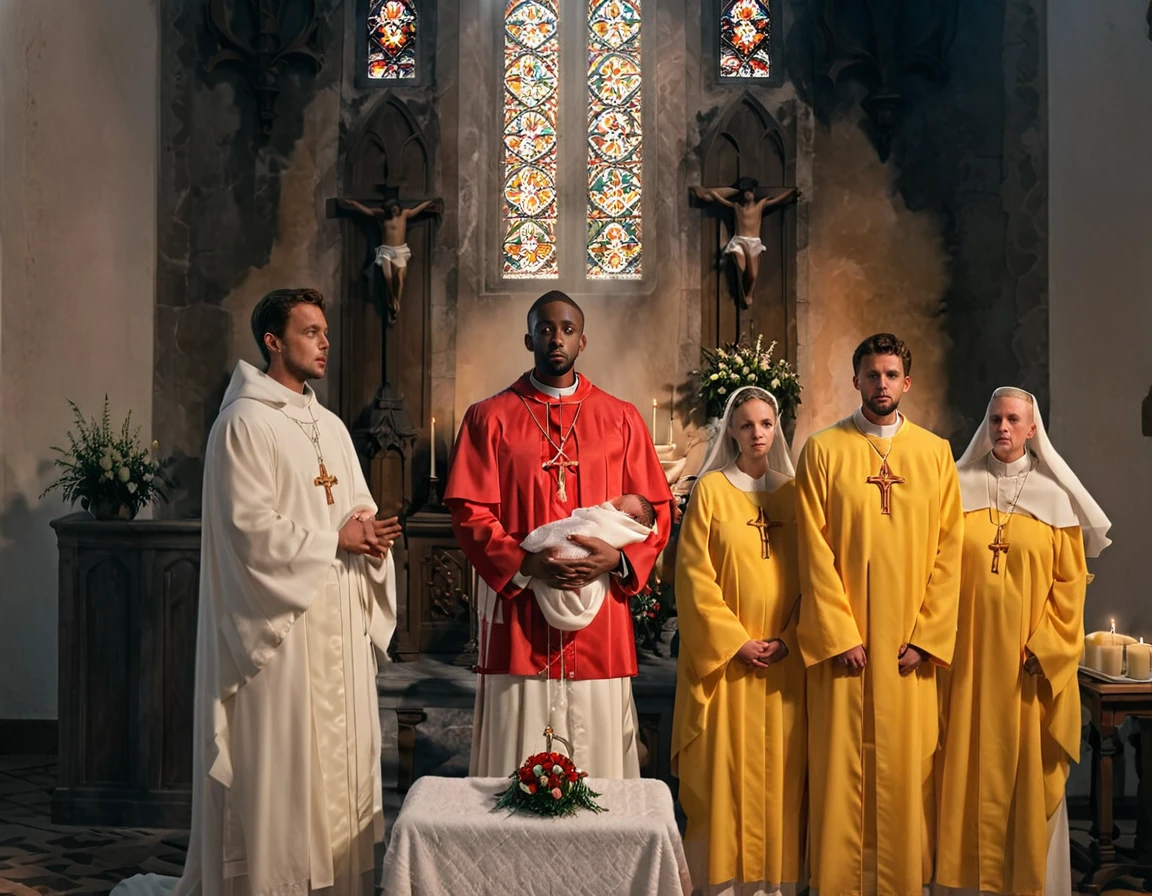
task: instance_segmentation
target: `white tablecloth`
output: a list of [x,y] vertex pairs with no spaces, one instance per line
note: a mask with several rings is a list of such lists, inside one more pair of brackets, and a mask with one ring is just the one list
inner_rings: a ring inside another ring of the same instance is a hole
[[382,889],[384,896],[483,896],[687,896],[692,892],[670,792],[664,783],[649,779],[617,780],[587,779],[592,790],[602,794],[597,802],[609,810],[601,814],[583,811],[566,818],[546,818],[491,810],[509,779],[422,777],[410,789],[392,832],[384,862]]

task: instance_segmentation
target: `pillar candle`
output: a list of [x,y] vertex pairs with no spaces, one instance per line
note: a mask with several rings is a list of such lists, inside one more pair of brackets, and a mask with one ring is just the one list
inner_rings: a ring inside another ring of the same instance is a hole
[[1123,660],[1124,646],[1119,644],[1106,644],[1098,647],[1100,664],[1097,668],[1103,673],[1112,677],[1121,677],[1123,673]]
[[436,424],[436,420],[434,416],[431,418],[430,437],[430,478],[436,479],[436,434],[435,430]]
[[1128,645],[1126,649],[1127,655],[1127,677],[1136,680],[1145,681],[1152,677],[1152,645],[1146,644],[1142,643]]
[[657,399],[653,398],[652,401],[652,420],[651,429],[653,442],[656,443],[657,439],[657,414],[658,404]]

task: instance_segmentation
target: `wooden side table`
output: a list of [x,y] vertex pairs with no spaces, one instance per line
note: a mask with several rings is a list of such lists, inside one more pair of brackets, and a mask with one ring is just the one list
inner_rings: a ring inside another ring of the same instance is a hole
[[[1097,834],[1092,844],[1093,872],[1081,887],[1086,892],[1098,892],[1101,886],[1114,877],[1135,872],[1152,875],[1152,867],[1117,863],[1117,854],[1112,834],[1114,825],[1113,803],[1115,742],[1114,735],[1128,717],[1138,720],[1141,732],[1141,769],[1138,800],[1138,831],[1146,836],[1152,826],[1152,683],[1117,683],[1100,680],[1081,671],[1078,676],[1082,702],[1090,717],[1090,744],[1093,752],[1092,767],[1093,814]],[[1137,841],[1137,848],[1141,862],[1152,861],[1150,845]]]

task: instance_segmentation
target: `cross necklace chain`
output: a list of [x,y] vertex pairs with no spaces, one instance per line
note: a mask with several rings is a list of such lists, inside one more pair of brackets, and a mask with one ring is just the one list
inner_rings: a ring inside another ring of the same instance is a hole
[[[578,461],[569,459],[565,451],[565,447],[574,430],[582,406],[582,402],[574,402],[576,409],[572,422],[566,435],[563,430],[563,414],[564,402],[558,402],[559,414],[558,433],[560,437],[559,445],[552,439],[547,426],[541,425],[524,396],[516,393],[536,425],[555,452],[551,459],[542,463],[542,468],[546,471],[553,467],[557,469],[558,488],[557,493],[558,501],[567,502],[566,475],[567,468],[580,466]],[[545,404],[546,421],[550,426],[549,405]]]
[[[989,478],[986,482],[989,501],[988,506],[990,523],[997,527],[994,541],[988,545],[988,549],[993,553],[993,557],[990,571],[994,574],[999,574],[999,561],[1001,553],[1006,555],[1011,544],[1003,540],[1003,533],[1014,513],[1024,487],[1033,468],[1030,462],[1015,495],[1005,515],[1002,520],[999,505],[999,481],[991,467],[991,453],[987,462]],[[997,489],[994,503],[991,493],[991,479],[997,479]],[[995,520],[992,516],[993,505],[996,513]]]
[[887,452],[881,453],[880,449],[864,433],[860,434],[881,459],[881,464],[879,472],[876,476],[870,476],[865,479],[866,483],[876,485],[879,489],[881,501],[881,515],[891,515],[891,486],[905,483],[905,478],[892,475],[888,463],[888,458],[894,446],[894,440]]
[[296,424],[308,439],[316,452],[319,469],[319,475],[313,481],[313,486],[324,488],[327,505],[331,505],[335,503],[331,487],[338,484],[338,479],[328,473],[320,445],[320,435],[318,422],[309,404],[308,408],[311,418],[311,432],[303,422],[290,415],[281,408],[281,413]]

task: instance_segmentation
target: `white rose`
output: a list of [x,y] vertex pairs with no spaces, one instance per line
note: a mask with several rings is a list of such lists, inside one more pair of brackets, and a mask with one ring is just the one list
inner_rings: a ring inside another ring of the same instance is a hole
[[718,394],[722,395],[726,394],[727,390],[725,387],[720,387],[718,390]]
[[715,381],[719,378],[719,374],[715,373],[712,373],[710,377],[710,381]]
[[109,470],[103,474],[103,477],[109,480],[113,479],[114,478],[114,474]]
[[118,476],[120,481],[125,483],[129,481],[130,475],[129,469],[125,466],[121,466],[118,472]]
[[111,453],[111,459],[115,462],[119,462],[122,460],[122,456],[118,450],[113,450]]
[[151,482],[153,479],[153,473],[145,473],[143,476],[143,480],[146,482]]
[[137,486],[135,482],[130,482],[127,487],[130,494],[135,494],[137,491]]
[[774,378],[771,382],[771,389],[775,389],[779,388],[780,382],[779,378]]
[[104,455],[99,462],[101,468],[106,471],[110,471],[113,465],[111,457],[108,455]]
[[747,376],[750,372],[750,370],[746,365],[743,369],[743,375]]

